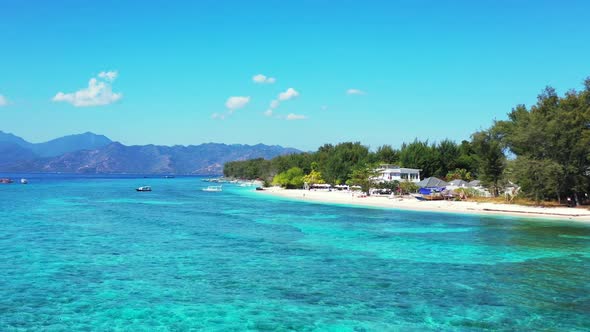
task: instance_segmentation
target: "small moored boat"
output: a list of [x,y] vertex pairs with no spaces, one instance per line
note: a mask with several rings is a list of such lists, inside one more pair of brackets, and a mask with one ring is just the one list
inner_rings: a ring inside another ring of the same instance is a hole
[[417,200],[422,201],[430,201],[443,200],[444,198],[442,195],[438,194],[422,195],[424,194],[413,194],[412,196],[416,198]]
[[208,186],[207,188],[203,188],[202,191],[211,192],[221,192],[222,190],[222,186]]
[[24,178],[21,178],[20,181],[21,184],[28,184],[28,180]]
[[147,192],[152,191],[152,190],[150,186],[143,186],[136,188],[136,191],[141,192]]
[[13,183],[13,180],[12,180],[8,178],[4,178],[0,179],[0,184],[8,184]]

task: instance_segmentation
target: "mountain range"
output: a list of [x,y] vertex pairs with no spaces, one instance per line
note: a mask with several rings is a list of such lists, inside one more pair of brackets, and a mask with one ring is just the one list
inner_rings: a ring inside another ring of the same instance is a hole
[[171,146],[146,145],[138,146],[128,146],[115,142],[104,136],[88,132],[81,134],[66,136],[42,143],[31,143],[15,135],[0,131],[0,172],[50,172],[73,173],[124,173],[147,174],[194,174],[209,175],[222,173],[224,163],[229,161],[262,158],[267,159],[286,154],[299,153],[299,150],[275,145],[271,146],[262,144],[253,145],[209,143],[197,145],[183,146],[179,145]]

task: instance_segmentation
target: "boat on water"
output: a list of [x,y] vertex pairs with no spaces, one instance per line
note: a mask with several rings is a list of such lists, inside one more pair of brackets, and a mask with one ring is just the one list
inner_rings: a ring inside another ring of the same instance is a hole
[[8,178],[4,178],[0,179],[0,184],[8,184],[13,183],[13,180],[12,180]]
[[428,201],[443,200],[444,198],[442,195],[438,194],[431,194],[427,195],[419,194],[413,194],[412,196],[421,201]]
[[136,191],[141,192],[147,192],[152,191],[152,188],[149,186],[143,186],[136,188]]
[[202,191],[211,192],[221,192],[222,190],[222,186],[208,186],[207,188],[203,188]]
[[24,178],[21,178],[20,181],[21,184],[28,184],[28,180]]
[[446,196],[442,195],[447,191],[445,191],[446,187],[425,187],[419,189],[417,194],[413,194],[412,197],[413,196],[417,199],[423,201],[427,201],[444,200]]

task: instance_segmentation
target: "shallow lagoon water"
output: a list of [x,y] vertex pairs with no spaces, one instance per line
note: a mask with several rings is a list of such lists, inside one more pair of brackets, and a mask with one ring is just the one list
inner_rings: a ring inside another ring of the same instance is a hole
[[[537,221],[526,219],[343,207],[290,201],[257,195],[247,188],[226,185],[221,193],[201,192],[207,184],[196,178],[155,179],[133,178],[83,178],[32,176],[28,185],[0,185],[0,331],[40,330],[49,331],[121,330],[144,331],[190,330],[235,331],[253,330],[280,331],[497,330],[590,330],[590,226],[563,221]],[[150,184],[155,191],[138,194],[133,188]]]

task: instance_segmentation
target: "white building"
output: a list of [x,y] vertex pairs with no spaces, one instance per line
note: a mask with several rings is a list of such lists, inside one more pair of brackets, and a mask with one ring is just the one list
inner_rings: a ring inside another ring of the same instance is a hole
[[416,183],[420,181],[420,169],[404,168],[394,165],[389,165],[385,164],[387,165],[382,165],[376,170],[380,175],[373,180],[380,183],[383,182],[397,181],[402,182],[407,181]]

